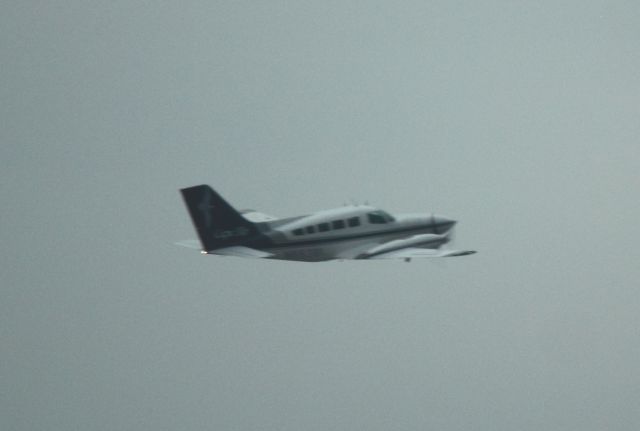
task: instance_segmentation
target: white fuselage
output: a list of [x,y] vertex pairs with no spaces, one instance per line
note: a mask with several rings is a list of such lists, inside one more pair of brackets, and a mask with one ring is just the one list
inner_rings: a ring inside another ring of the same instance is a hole
[[455,222],[451,220],[431,214],[410,214],[391,216],[385,212],[370,206],[358,205],[321,211],[313,214],[269,223],[270,230],[264,233],[271,239],[272,245],[264,250],[273,254],[272,259],[308,261],[319,261],[337,259],[357,259],[369,250],[390,241],[412,237],[421,234],[434,234],[439,237],[441,243],[448,241],[444,236],[451,228]]

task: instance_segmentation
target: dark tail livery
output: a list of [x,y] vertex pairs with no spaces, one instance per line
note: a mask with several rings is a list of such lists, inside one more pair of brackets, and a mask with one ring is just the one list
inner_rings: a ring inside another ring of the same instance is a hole
[[220,248],[244,244],[258,235],[259,231],[255,224],[245,219],[216,192],[207,185],[200,185],[180,190],[198,234],[204,250],[208,251]]

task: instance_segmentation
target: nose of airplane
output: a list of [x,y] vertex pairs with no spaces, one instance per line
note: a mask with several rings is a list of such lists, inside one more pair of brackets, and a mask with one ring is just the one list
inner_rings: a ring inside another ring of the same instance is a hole
[[432,217],[432,223],[434,226],[434,231],[438,234],[442,234],[447,232],[458,222],[445,216],[433,214]]

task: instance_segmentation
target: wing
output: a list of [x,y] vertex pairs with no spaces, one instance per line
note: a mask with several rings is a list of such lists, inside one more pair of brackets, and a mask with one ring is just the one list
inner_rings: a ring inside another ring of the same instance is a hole
[[427,249],[412,247],[401,249],[375,255],[368,257],[362,257],[365,259],[403,259],[408,260],[414,258],[428,258],[451,257],[470,255],[475,253],[475,251],[465,250],[454,250],[432,249]]
[[[441,246],[451,241],[449,235],[446,233],[441,235],[435,234],[421,234],[401,239],[393,240],[364,249],[360,249],[356,255],[352,254],[352,258],[359,259],[405,259],[431,257],[449,257],[469,255],[475,253],[474,251],[441,249]],[[348,250],[343,256],[347,254]]]

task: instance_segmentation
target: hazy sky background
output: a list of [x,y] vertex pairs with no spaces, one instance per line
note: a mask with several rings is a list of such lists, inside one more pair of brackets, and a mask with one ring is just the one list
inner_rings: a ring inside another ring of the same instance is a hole
[[[460,2],[456,1],[277,1],[225,2],[51,1],[5,1],[0,11],[0,173],[2,271],[0,297],[0,429],[5,430],[374,430],[637,430],[640,425],[640,227],[640,3],[633,1]],[[456,246],[480,251],[478,255],[445,261],[300,263],[210,257],[173,245],[174,241],[196,237],[177,189],[201,183],[211,184],[235,206],[286,216],[337,206],[353,198],[397,212],[438,212],[458,219]]]

